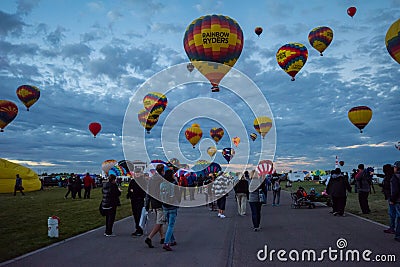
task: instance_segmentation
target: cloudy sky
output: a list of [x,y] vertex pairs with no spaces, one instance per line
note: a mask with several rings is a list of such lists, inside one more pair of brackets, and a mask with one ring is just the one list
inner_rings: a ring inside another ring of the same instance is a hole
[[[183,163],[191,164],[200,159],[212,160],[227,166],[220,152],[225,147],[232,147],[231,138],[238,135],[242,140],[230,164],[231,168],[255,164],[261,159],[273,159],[278,171],[325,169],[333,169],[336,155],[345,162],[345,169],[355,168],[358,163],[380,167],[384,164],[400,160],[400,152],[393,147],[399,141],[400,109],[400,65],[389,56],[385,46],[385,35],[391,24],[400,18],[400,0],[340,1],[306,1],[305,5],[296,1],[214,1],[210,0],[190,1],[120,0],[110,1],[24,0],[1,0],[0,5],[0,99],[10,100],[18,104],[19,114],[0,136],[0,157],[28,166],[39,172],[81,172],[88,171],[99,172],[102,161],[109,159],[148,160],[177,158]],[[194,19],[206,14],[224,14],[236,20],[244,32],[244,48],[234,68],[221,82],[221,92],[211,94],[210,85],[197,70],[190,73],[185,69],[188,59],[183,46],[183,38],[186,28]],[[165,92],[169,104],[150,134],[146,134],[136,118],[144,96],[149,91]],[[283,44],[297,42],[305,45],[309,51],[308,61],[293,82],[276,62],[276,52]],[[308,33],[317,26],[327,26],[333,29],[334,39],[322,56],[308,43]],[[353,106],[368,105],[373,111],[373,117],[362,133],[348,121],[347,113]],[[41,89],[41,98],[28,112],[16,96],[16,89],[23,84],[35,85]],[[273,127],[264,139],[248,140],[248,134],[254,132],[253,121],[258,114],[273,117]],[[199,123],[203,131],[203,137],[194,150],[184,136],[184,130],[194,123]],[[224,127],[225,135],[217,146],[208,136],[211,127]],[[101,122],[102,130],[94,139],[87,126],[94,121]],[[210,146],[216,146],[219,152],[211,159],[205,151]],[[357,14],[352,18],[345,12],[349,6],[357,6]],[[264,31],[259,38],[254,31],[255,26],[263,26]]]

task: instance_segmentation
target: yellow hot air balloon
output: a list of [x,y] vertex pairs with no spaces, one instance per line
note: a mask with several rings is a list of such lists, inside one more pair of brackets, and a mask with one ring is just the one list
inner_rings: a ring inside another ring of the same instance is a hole
[[216,154],[217,150],[216,147],[210,147],[207,149],[207,153],[208,153],[210,157],[212,157]]
[[200,127],[200,125],[195,123],[196,124],[192,124],[192,126],[186,129],[185,134],[186,139],[192,144],[193,148],[195,148],[195,145],[199,142],[202,137],[203,132],[202,131]]
[[292,77],[292,81],[294,81],[296,75],[302,68],[305,64],[307,60],[308,56],[308,51],[306,47],[302,44],[298,43],[290,43],[283,46],[277,51],[276,58],[279,65],[286,73]]
[[399,19],[391,25],[386,34],[385,41],[387,49],[390,55],[396,62],[400,64],[400,19]]
[[350,109],[348,113],[348,117],[352,124],[356,126],[356,127],[360,129],[360,133],[362,133],[362,129],[368,124],[372,117],[372,111],[369,107],[365,106],[358,106]]
[[319,51],[321,56],[323,56],[324,51],[329,45],[332,41],[333,37],[333,32],[331,28],[325,26],[321,26],[321,27],[314,28],[309,34],[308,38],[310,43],[312,47]]
[[145,109],[151,113],[153,115],[159,116],[165,109],[168,103],[167,98],[164,94],[157,92],[150,92],[144,97],[143,102]]
[[234,137],[232,139],[233,143],[237,148],[239,144],[241,139],[238,137]]
[[257,117],[254,121],[254,126],[255,130],[262,136],[263,140],[265,136],[268,133],[272,126],[272,121],[269,117],[265,116],[260,116],[262,117]]

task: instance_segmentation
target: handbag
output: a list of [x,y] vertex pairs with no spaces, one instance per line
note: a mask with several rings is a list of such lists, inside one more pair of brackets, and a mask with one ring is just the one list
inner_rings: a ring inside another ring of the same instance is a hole
[[144,230],[147,224],[148,218],[148,213],[145,207],[143,207],[141,213],[140,221],[139,222],[139,226]]
[[260,188],[259,190],[259,200],[261,204],[265,204],[267,203],[266,196],[262,190]]

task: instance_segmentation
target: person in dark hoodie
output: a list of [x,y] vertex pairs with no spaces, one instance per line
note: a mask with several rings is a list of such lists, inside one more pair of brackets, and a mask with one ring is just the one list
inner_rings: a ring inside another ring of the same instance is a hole
[[121,191],[116,184],[116,176],[112,174],[108,176],[108,182],[103,186],[102,190],[103,196],[101,204],[103,211],[104,209],[106,220],[106,229],[104,234],[106,237],[110,237],[115,236],[113,233],[113,225],[115,220],[116,214],[117,206],[120,206],[120,202],[119,197],[121,195]]
[[391,183],[390,181],[394,173],[394,169],[391,164],[385,164],[383,167],[384,179],[382,185],[382,193],[384,194],[384,198],[388,201],[388,206],[389,224],[389,228],[382,231],[386,232],[384,233],[394,234],[395,232],[395,227],[396,213],[394,204],[390,204],[391,188]]
[[249,195],[249,184],[244,175],[241,178],[234,187],[234,191],[235,193],[238,210],[238,214],[241,216],[245,216],[246,214],[246,210],[247,202]]
[[328,183],[327,188],[327,193],[331,196],[332,200],[333,215],[345,216],[344,213],[345,208],[346,204],[347,196],[346,190],[351,193],[351,187],[349,183],[348,179],[345,178],[341,172],[340,168],[336,168],[333,172],[333,173]]
[[141,184],[142,186],[146,184],[143,173],[137,172],[136,171],[134,177],[131,178],[128,188],[127,199],[130,199],[132,211],[133,219],[134,217],[136,231],[131,234],[132,236],[136,236],[138,237],[143,235],[143,229],[139,226],[140,221],[141,213],[144,206],[144,200],[146,196],[146,192],[142,189]]
[[395,236],[395,240],[400,242],[400,161],[396,161],[393,166],[394,168],[394,173],[391,179],[391,189],[390,204],[394,205],[396,214],[396,221]]

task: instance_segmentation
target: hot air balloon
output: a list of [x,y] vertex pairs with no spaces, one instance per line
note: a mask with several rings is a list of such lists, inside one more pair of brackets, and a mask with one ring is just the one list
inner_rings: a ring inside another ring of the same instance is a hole
[[188,57],[195,67],[209,80],[212,85],[212,92],[219,92],[219,83],[234,65],[240,56],[243,46],[244,41],[243,37],[243,33],[238,23],[230,17],[222,15],[206,15],[194,20],[187,28],[184,37],[183,42],[184,48]]
[[147,133],[150,133],[151,130],[158,121],[159,116],[151,113],[145,109],[143,109],[138,112],[138,119],[141,125],[146,129]]
[[331,42],[333,38],[333,32],[331,28],[324,26],[319,27],[315,28],[309,33],[308,38],[310,43],[312,47],[319,51],[321,56],[323,56],[323,54],[324,50],[328,47]]
[[235,150],[232,148],[225,148],[222,150],[222,154],[225,159],[228,163],[229,165],[229,163],[234,156],[235,154]]
[[217,128],[215,127],[210,130],[210,135],[212,138],[216,143],[217,144],[224,135],[224,130],[221,128]]
[[353,17],[355,14],[357,10],[356,7],[349,7],[347,10],[347,14],[351,17]]
[[196,161],[194,165],[191,169],[197,173],[197,175],[201,174],[202,172],[203,174],[204,175],[203,171],[212,163],[206,160],[199,160],[197,161]]
[[18,113],[18,108],[15,103],[12,102],[7,100],[0,100],[0,132],[3,132],[5,127],[11,122],[14,120]]
[[127,172],[122,166],[116,165],[112,167],[108,172],[109,175],[114,174],[116,176],[124,176],[128,173]]
[[185,134],[186,139],[192,144],[193,148],[195,148],[195,146],[200,140],[202,136],[202,131],[199,124],[194,123],[192,126],[186,129]]
[[253,142],[257,139],[257,134],[255,133],[251,133],[250,135],[250,139],[251,138]]
[[349,120],[351,121],[353,125],[360,129],[360,133],[362,133],[362,129],[368,124],[372,117],[372,111],[369,107],[365,106],[357,106],[359,107],[354,107],[349,110],[348,115]]
[[143,98],[143,102],[145,109],[151,113],[153,115],[159,116],[165,109],[167,105],[168,101],[167,102],[167,97],[161,93],[157,92],[150,92]]
[[187,69],[190,73],[191,72],[194,70],[194,65],[192,63],[188,63],[187,65]]
[[91,124],[90,122],[88,129],[89,127],[90,132],[94,135],[94,138],[96,138],[96,136],[101,130],[101,124],[97,122],[92,122]]
[[259,176],[264,176],[268,174],[273,174],[275,171],[272,161],[268,160],[261,160],[258,164],[256,170]]
[[118,162],[117,165],[122,167],[127,171],[125,172],[129,175],[134,172],[135,166],[132,161],[126,160],[122,160]]
[[241,139],[238,137],[233,137],[232,140],[235,146],[238,147],[239,144]]
[[400,141],[398,142],[394,145],[397,150],[400,150]]
[[342,166],[344,166],[344,161],[339,161],[339,165]]
[[400,19],[399,19],[390,26],[386,34],[385,40],[386,46],[387,49],[390,55],[396,62],[400,64]]
[[257,35],[257,36],[261,36],[260,35],[263,31],[262,27],[256,27],[255,30],[254,30]]
[[22,85],[17,88],[16,93],[21,102],[26,106],[27,110],[28,112],[29,110],[29,109],[40,97],[40,91],[37,87],[29,85]]
[[212,157],[216,154],[217,150],[216,147],[208,147],[207,152],[208,153],[210,157]]
[[296,75],[306,63],[308,56],[308,51],[306,47],[302,44],[298,43],[291,43],[284,45],[277,51],[276,58],[279,65],[286,73],[292,77],[291,81],[294,81]]
[[214,174],[219,173],[222,169],[220,165],[217,163],[213,162],[209,164],[203,171],[206,176],[207,176],[212,173]]
[[108,173],[111,168],[117,164],[117,161],[113,159],[109,160],[105,160],[102,164],[101,167],[103,171],[106,175],[107,177],[108,175]]
[[255,130],[262,136],[263,140],[265,136],[268,133],[272,126],[272,121],[269,117],[263,116],[259,117],[254,120],[254,126]]

